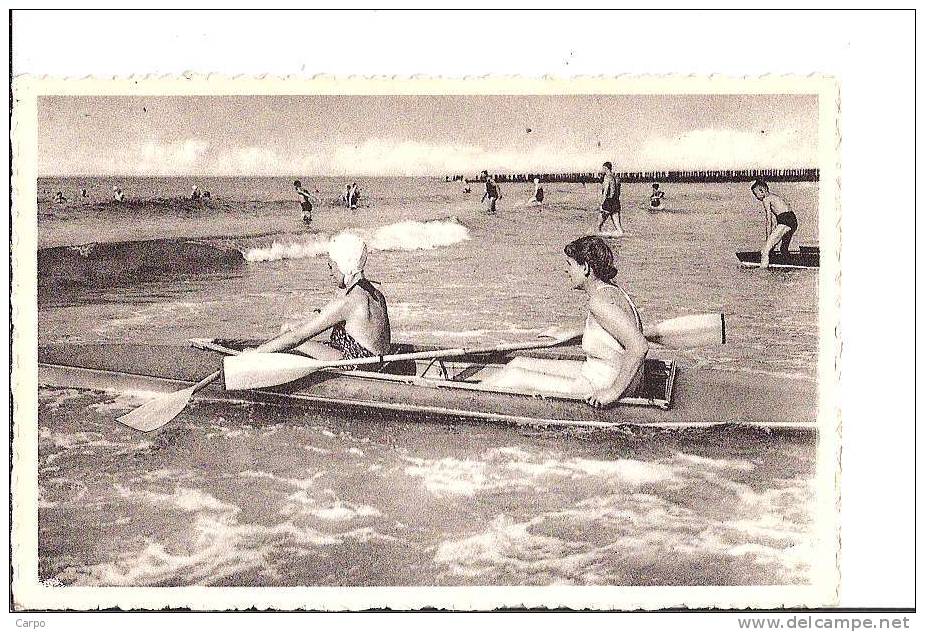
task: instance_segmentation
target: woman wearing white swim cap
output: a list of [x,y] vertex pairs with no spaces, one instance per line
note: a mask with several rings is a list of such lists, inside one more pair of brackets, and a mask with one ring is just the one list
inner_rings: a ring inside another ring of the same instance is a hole
[[[364,275],[367,251],[366,243],[359,237],[351,233],[341,233],[329,241],[329,268],[336,287],[334,298],[312,317],[256,348],[260,352],[275,352],[295,349],[314,358],[325,360],[351,359],[389,354],[391,339],[390,325],[385,297]],[[328,329],[332,332],[328,343],[309,340]]]

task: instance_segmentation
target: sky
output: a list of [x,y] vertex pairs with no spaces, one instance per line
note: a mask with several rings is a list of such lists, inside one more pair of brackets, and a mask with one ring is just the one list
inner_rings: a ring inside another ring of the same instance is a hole
[[519,95],[277,96],[45,96],[38,100],[38,175],[260,176],[365,175],[369,176],[472,175],[483,169],[498,173],[595,171],[607,159],[620,171],[663,169],[782,168],[817,167],[817,101],[814,95]]

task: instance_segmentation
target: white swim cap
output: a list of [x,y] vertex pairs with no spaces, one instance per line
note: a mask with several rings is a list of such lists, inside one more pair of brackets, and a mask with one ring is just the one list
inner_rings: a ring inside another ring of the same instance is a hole
[[115,186],[112,187],[114,191],[118,190],[118,186],[113,185]]
[[540,179],[539,178],[535,178],[534,181],[535,184],[539,184],[540,183]]
[[192,188],[194,190],[198,188],[198,186],[197,185],[193,185]]
[[351,288],[362,277],[367,257],[367,246],[363,239],[353,233],[345,232],[337,235],[330,240],[328,247],[328,254],[344,277],[344,284],[347,289]]

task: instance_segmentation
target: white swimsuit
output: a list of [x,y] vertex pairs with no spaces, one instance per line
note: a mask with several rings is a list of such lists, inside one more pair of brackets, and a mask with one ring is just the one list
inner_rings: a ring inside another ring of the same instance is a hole
[[[607,331],[597,321],[590,312],[586,319],[584,333],[582,339],[582,348],[587,357],[582,366],[580,381],[587,382],[591,392],[610,387],[617,378],[622,367],[625,348]],[[642,322],[636,307],[624,290],[618,286],[610,285],[603,287],[616,289],[621,293],[632,309],[639,331],[643,330]],[[638,383],[638,375],[633,381]]]
[[[587,357],[583,360],[552,359],[528,357],[516,357],[507,364],[504,370],[483,381],[483,386],[518,391],[532,391],[544,393],[561,393],[584,398],[595,392],[611,387],[616,380],[623,365],[624,347],[589,314],[586,320],[582,341],[582,347]],[[621,292],[633,311],[638,329],[642,332],[642,324],[638,311],[629,296],[619,286],[606,286]],[[642,366],[627,389],[628,393],[636,392],[642,382]],[[525,378],[518,370],[526,371]]]

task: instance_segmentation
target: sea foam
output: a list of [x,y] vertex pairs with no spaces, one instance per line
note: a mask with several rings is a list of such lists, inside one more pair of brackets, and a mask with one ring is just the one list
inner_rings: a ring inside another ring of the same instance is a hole
[[[471,239],[468,228],[454,219],[421,222],[409,220],[386,225],[373,230],[351,230],[365,239],[370,250],[383,251],[404,251],[427,250],[449,246]],[[270,246],[261,246],[245,249],[243,253],[245,260],[252,263],[314,257],[326,254],[331,236],[323,233],[314,236],[310,241],[274,241]]]

